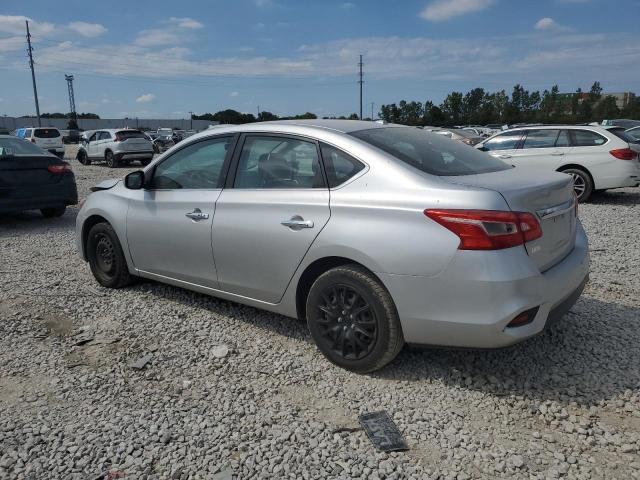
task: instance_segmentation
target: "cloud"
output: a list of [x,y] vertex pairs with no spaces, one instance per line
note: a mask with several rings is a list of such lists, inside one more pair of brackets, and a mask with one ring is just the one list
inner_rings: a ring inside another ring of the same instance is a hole
[[352,9],[356,7],[356,4],[352,2],[345,2],[340,5],[340,8],[345,9]]
[[549,17],[544,17],[539,20],[534,26],[535,30],[556,31],[565,31],[569,30],[568,27],[563,26],[557,23],[556,21]]
[[205,27],[202,23],[194,19],[187,17],[170,17],[169,22],[176,25],[181,28],[192,29],[199,29]]
[[229,96],[231,97],[235,97],[239,96],[239,92],[237,91],[234,91],[230,92]]
[[260,8],[266,8],[275,6],[275,2],[272,0],[254,0],[255,5]]
[[140,46],[147,47],[170,45],[181,43],[181,37],[176,33],[167,30],[159,29],[150,29],[148,30],[143,30],[139,32],[135,40],[135,44]]
[[31,34],[44,35],[50,34],[55,30],[55,26],[48,22],[38,22],[28,17],[22,16],[0,15],[0,32],[4,33],[17,34],[22,35],[26,34],[26,28],[25,21],[28,20]]
[[136,102],[139,103],[147,103],[153,101],[156,97],[155,95],[151,93],[147,93],[142,95],[137,98],[136,97]]
[[103,25],[96,23],[90,23],[79,21],[75,21],[77,22],[72,22],[67,25],[67,28],[85,37],[89,37],[90,38],[99,36],[107,32],[107,29]]
[[428,4],[420,14],[422,18],[432,21],[440,21],[447,20],[454,17],[483,10],[491,6],[495,0],[435,0]]

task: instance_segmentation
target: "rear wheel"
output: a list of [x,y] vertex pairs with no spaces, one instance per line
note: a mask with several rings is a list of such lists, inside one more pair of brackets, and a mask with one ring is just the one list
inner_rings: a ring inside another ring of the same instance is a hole
[[62,206],[60,207],[56,207],[44,208],[40,210],[43,216],[49,218],[62,216],[65,212],[66,210],[66,206]]
[[561,171],[572,176],[573,179],[575,192],[579,202],[583,202],[587,201],[593,192],[594,187],[593,182],[589,174],[584,170],[577,168],[569,168]]
[[404,344],[401,328],[396,309],[391,296],[381,283],[367,270],[357,265],[348,265],[334,268],[324,273],[313,283],[307,298],[306,309],[308,327],[317,346],[330,361],[343,368],[360,373],[370,372],[381,368],[395,358]]
[[93,226],[89,232],[86,245],[86,250],[91,270],[95,278],[102,286],[110,288],[121,288],[131,283],[131,279],[121,245],[115,232],[111,225],[103,222]]
[[105,161],[108,167],[111,168],[115,168],[118,166],[118,162],[115,157],[112,151],[108,150],[105,153]]

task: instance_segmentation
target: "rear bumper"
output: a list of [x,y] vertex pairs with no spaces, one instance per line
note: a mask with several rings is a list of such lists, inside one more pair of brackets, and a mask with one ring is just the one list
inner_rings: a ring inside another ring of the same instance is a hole
[[70,176],[69,178],[59,184],[51,185],[45,185],[34,187],[29,187],[29,191],[33,189],[33,195],[29,196],[25,195],[24,186],[22,191],[18,192],[14,189],[0,189],[0,213],[13,213],[28,210],[74,205],[78,203],[78,196],[74,177]]
[[634,187],[640,185],[640,163],[636,160],[617,160],[596,166],[591,168],[591,173],[593,177],[595,189],[604,189],[630,187]]
[[[563,316],[579,298],[588,277],[589,259],[587,239],[582,226],[578,225],[575,248],[562,261],[543,273],[539,272],[524,250],[519,247],[492,252],[460,251],[444,272],[436,277],[431,277],[379,274],[395,301],[406,342],[412,344],[475,348],[496,348],[512,345],[542,332],[548,324]],[[520,327],[508,328],[508,324],[519,314],[537,307],[537,313],[531,322]]]
[[155,153],[152,150],[150,151],[116,152],[115,151],[114,156],[117,160],[121,160],[125,159],[129,160],[142,159],[151,159]]

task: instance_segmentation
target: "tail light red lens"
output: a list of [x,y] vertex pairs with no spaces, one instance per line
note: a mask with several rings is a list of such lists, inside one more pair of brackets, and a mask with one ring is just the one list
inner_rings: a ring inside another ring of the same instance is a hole
[[542,236],[541,226],[534,215],[524,212],[513,212],[486,210],[467,210],[449,209],[445,210],[433,209],[426,209],[424,214],[454,233],[460,238],[460,244],[458,248],[462,250],[493,250],[514,247],[536,239]]
[[59,174],[69,172],[73,171],[72,170],[70,164],[66,163],[62,163],[64,164],[49,165],[47,168],[48,171],[55,174]]
[[621,149],[615,149],[610,151],[609,153],[615,157],[622,160],[634,160],[638,156],[637,152],[636,152],[630,148],[623,148]]

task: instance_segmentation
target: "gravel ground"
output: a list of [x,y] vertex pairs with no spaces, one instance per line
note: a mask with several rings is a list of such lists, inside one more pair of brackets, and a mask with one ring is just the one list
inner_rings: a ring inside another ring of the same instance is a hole
[[[364,376],[352,374],[330,365],[315,348],[304,325],[287,318],[161,284],[143,281],[121,291],[105,290],[94,281],[86,264],[77,256],[74,245],[75,207],[58,219],[44,219],[34,211],[0,221],[0,478],[210,478],[214,479],[247,478],[457,478],[640,478],[640,251],[637,245],[640,232],[640,188],[602,194],[579,209],[593,248],[591,283],[571,313],[547,333],[513,348],[497,351],[405,350],[381,372]],[[358,414],[387,409],[410,444],[409,452],[386,454],[377,452],[362,431],[356,430]],[[73,161],[81,197],[99,180],[125,174],[132,169],[110,170],[103,165],[84,167]],[[95,329],[95,341],[74,347],[80,332]],[[147,354],[152,358],[144,369],[136,370],[129,363]]]

